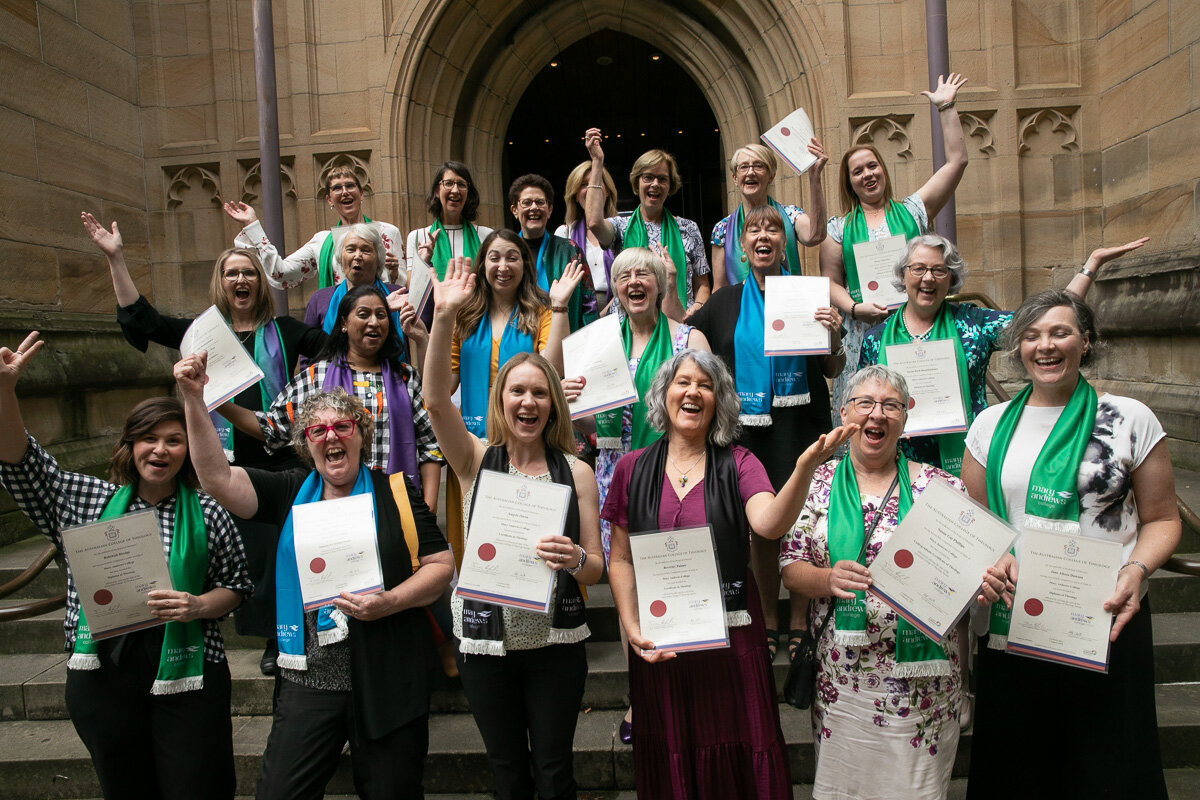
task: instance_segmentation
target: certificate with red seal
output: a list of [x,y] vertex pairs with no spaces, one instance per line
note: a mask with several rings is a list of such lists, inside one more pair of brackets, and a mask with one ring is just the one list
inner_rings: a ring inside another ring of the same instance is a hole
[[910,392],[908,415],[903,435],[907,437],[947,434],[967,431],[965,404],[970,400],[963,397],[954,342],[945,340],[920,340],[905,344],[888,345],[886,349],[887,365],[904,376]]
[[724,603],[713,535],[709,526],[695,528],[635,533],[629,535],[638,599],[639,623],[643,637],[652,641],[658,650],[687,651],[729,647]]
[[330,603],[343,592],[358,594],[371,594],[383,591],[383,581],[376,534],[374,496],[367,493],[335,499],[295,505],[292,512],[295,552],[304,611],[310,611]]
[[830,307],[830,285],[827,277],[790,276],[767,276],[765,280],[764,305],[764,355],[769,356],[830,354],[830,331],[814,318],[817,308]]
[[860,289],[864,303],[875,303],[892,309],[897,308],[907,300],[907,295],[893,286],[895,267],[906,254],[907,242],[905,235],[893,235],[868,242],[860,242],[853,245],[853,250]]
[[1016,531],[989,510],[943,480],[934,478],[914,503],[868,567],[872,581],[871,591],[930,639],[942,640],[978,594],[983,574],[1007,552],[1017,535]]
[[463,561],[456,590],[458,596],[488,603],[549,614],[555,573],[536,553],[536,542],[548,535],[562,535],[571,494],[569,486],[488,470],[480,470],[473,491],[473,512],[466,536]]
[[1112,615],[1102,606],[1115,589],[1118,570],[1124,558],[1121,542],[1026,528],[1021,540],[1018,577],[1007,646],[1009,652],[1100,672],[1107,672]]
[[214,304],[198,316],[184,333],[179,348],[181,353],[186,355],[207,351],[206,382],[204,388],[204,401],[209,412],[264,378],[264,374]]
[[93,639],[100,640],[163,624],[165,620],[153,616],[146,604],[148,592],[157,589],[171,589],[172,585],[156,513],[151,508],[110,519],[62,530],[63,548]]

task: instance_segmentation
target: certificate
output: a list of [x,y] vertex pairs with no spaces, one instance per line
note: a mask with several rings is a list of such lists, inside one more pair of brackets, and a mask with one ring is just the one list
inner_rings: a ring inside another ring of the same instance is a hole
[[632,378],[623,345],[618,315],[612,314],[601,318],[566,337],[562,343],[564,367],[564,375],[571,377],[581,376],[585,377],[585,385],[579,396],[571,403],[571,419],[577,419],[638,401],[638,394]]
[[905,235],[893,235],[875,241],[855,243],[853,248],[859,284],[864,302],[875,303],[893,309],[903,304],[908,299],[904,292],[896,290],[893,285],[895,265],[905,256],[907,241]]
[[814,137],[814,129],[804,109],[800,107],[759,137],[798,173],[803,173],[818,159],[807,150],[810,139]]
[[658,650],[689,651],[729,647],[724,604],[713,536],[710,526],[696,528],[638,533],[630,532],[629,538],[638,597],[639,620],[642,636],[654,643]]
[[1009,652],[1101,672],[1108,672],[1109,639],[1112,616],[1102,605],[1114,591],[1123,553],[1121,542],[1026,529],[1022,536],[1020,565],[1007,646]]
[[766,276],[764,302],[764,354],[768,356],[830,354],[830,331],[814,319],[816,309],[830,306],[830,283],[827,277],[789,276]]
[[551,605],[554,572],[535,552],[536,542],[546,535],[562,535],[571,491],[568,486],[481,469],[474,485],[474,506],[479,512],[472,515],[456,593],[460,597],[548,614]]
[[156,512],[151,508],[111,519],[62,530],[63,548],[93,639],[99,640],[163,624],[166,620],[153,616],[146,604],[148,592],[155,589],[171,589],[172,585]]
[[295,553],[304,610],[311,611],[329,603],[343,592],[369,594],[383,591],[383,581],[377,542],[374,496],[367,493],[335,499],[295,505],[292,511]]
[[211,412],[218,406],[263,379],[264,374],[215,306],[211,306],[193,321],[181,339],[180,352],[185,355],[208,351],[207,369],[204,398],[207,409]]
[[924,436],[967,431],[965,400],[962,394],[954,342],[950,340],[933,340],[886,346],[887,365],[902,374],[907,382],[910,394],[908,416],[903,434],[906,437]]
[[986,568],[996,563],[1016,538],[1017,532],[987,509],[943,480],[935,479],[930,482],[878,553],[870,566],[873,592],[916,628],[935,641],[943,639],[977,594]]
[[432,284],[430,280],[430,268],[415,258],[408,278],[408,301],[414,308],[419,318],[432,294]]

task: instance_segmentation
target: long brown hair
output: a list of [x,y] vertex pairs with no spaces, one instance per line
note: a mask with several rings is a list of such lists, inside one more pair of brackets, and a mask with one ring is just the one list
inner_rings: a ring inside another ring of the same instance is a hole
[[503,390],[513,369],[524,364],[530,364],[538,368],[543,374],[549,387],[552,409],[542,434],[543,441],[550,447],[571,455],[575,455],[575,443],[569,408],[556,371],[544,357],[537,353],[524,352],[514,355],[500,370],[488,400],[487,430],[488,445],[502,446],[511,434],[504,419],[503,408]]
[[849,168],[849,160],[852,155],[860,151],[868,151],[872,153],[879,164],[885,180],[885,188],[884,199],[889,202],[893,197],[893,185],[886,163],[879,151],[873,144],[859,144],[846,151],[839,166],[839,192],[844,214],[849,214],[860,202],[851,184]]
[[[182,404],[176,399],[168,397],[154,397],[143,401],[134,407],[126,419],[120,436],[114,446],[109,465],[109,481],[121,485],[137,485],[140,477],[133,459],[133,444],[163,422],[178,422],[183,428],[186,438],[186,420]],[[195,489],[199,484],[188,452],[176,477],[190,488]]]
[[266,274],[256,251],[252,249],[242,248],[232,248],[224,251],[216,260],[210,282],[209,292],[211,303],[216,306],[220,314],[227,319],[231,318],[230,304],[224,290],[225,281],[223,275],[224,268],[229,258],[235,255],[239,255],[247,257],[258,275],[256,286],[252,287],[253,303],[251,310],[256,328],[262,327],[270,323],[275,317],[273,301],[270,294],[270,288]]
[[488,235],[481,244],[474,263],[476,279],[473,293],[460,310],[456,318],[456,326],[461,339],[468,338],[489,314],[493,297],[491,288],[486,279],[485,256],[495,239],[501,239],[516,246],[521,253],[522,263],[522,277],[516,293],[517,318],[516,329],[537,339],[542,312],[549,304],[549,296],[537,286],[536,266],[526,242],[514,232],[507,229],[498,229]]

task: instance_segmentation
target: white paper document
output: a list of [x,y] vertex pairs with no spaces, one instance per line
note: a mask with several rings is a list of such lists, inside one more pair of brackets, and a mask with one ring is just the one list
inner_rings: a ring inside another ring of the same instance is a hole
[[803,173],[816,162],[817,158],[810,153],[807,148],[809,142],[814,136],[814,128],[807,114],[802,107],[794,111],[760,137],[771,148],[798,173]]
[[767,276],[765,282],[764,305],[764,354],[768,356],[829,354],[831,350],[830,331],[813,318],[817,309],[830,306],[830,283],[827,277],[791,276]]
[[432,299],[432,284],[430,280],[431,271],[429,267],[422,263],[415,258],[408,278],[408,302],[413,306],[419,318],[426,305]]
[[383,581],[376,534],[376,521],[373,495],[368,493],[341,498],[295,505],[292,514],[296,560],[304,610],[309,611],[329,603],[343,592],[358,594],[371,594],[383,591]]
[[929,483],[876,556],[870,567],[873,592],[916,628],[935,641],[943,639],[977,594],[986,568],[995,564],[1016,539],[1017,532],[1001,519],[943,480],[935,479]]
[[215,306],[212,306],[194,320],[182,337],[179,350],[184,356],[207,350],[207,368],[204,398],[207,410],[211,411],[262,379],[264,374]]
[[572,420],[636,402],[638,397],[623,346],[618,315],[610,314],[580,329],[562,340],[564,375],[571,377],[584,376],[585,384],[579,396],[570,404]]
[[895,289],[893,285],[895,266],[906,253],[907,241],[905,235],[894,235],[873,241],[856,243],[853,247],[857,274],[863,302],[876,303],[891,309],[897,308],[907,300],[906,294]]
[[562,535],[571,494],[569,486],[480,469],[474,488],[474,509],[466,539],[464,556],[456,592],[460,597],[548,614],[551,605],[554,571],[535,553],[536,542],[547,535]]
[[924,436],[967,431],[967,422],[964,398],[962,394],[954,342],[950,340],[924,340],[898,345],[888,345],[886,351],[887,366],[904,375],[910,394],[908,416],[903,435],[907,437]]
[[157,589],[173,589],[156,512],[152,508],[111,519],[62,530],[63,548],[93,639],[99,640],[163,624],[166,620],[153,616],[146,604],[148,592]]
[[1007,648],[1009,652],[1101,672],[1108,672],[1109,639],[1112,615],[1102,607],[1114,590],[1123,554],[1120,542],[1027,529],[1022,536],[1020,562]]
[[654,643],[658,650],[687,651],[723,648],[729,645],[724,603],[713,535],[710,526],[695,528],[629,534],[638,600],[639,620],[642,636]]

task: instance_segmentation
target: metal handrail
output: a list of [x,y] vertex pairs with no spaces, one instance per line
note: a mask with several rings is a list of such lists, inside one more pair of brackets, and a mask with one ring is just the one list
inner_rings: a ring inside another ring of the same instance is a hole
[[[58,548],[49,542],[38,554],[30,565],[19,575],[0,587],[0,598],[8,597],[29,584],[39,576],[45,568],[53,562],[58,554]],[[54,597],[28,601],[19,604],[0,608],[0,622],[20,620],[36,616],[65,607],[66,601],[66,593]]]
[[58,551],[56,545],[49,542],[29,566],[17,577],[0,587],[0,598],[6,597],[21,589],[33,581],[41,572],[46,567],[53,561]]

